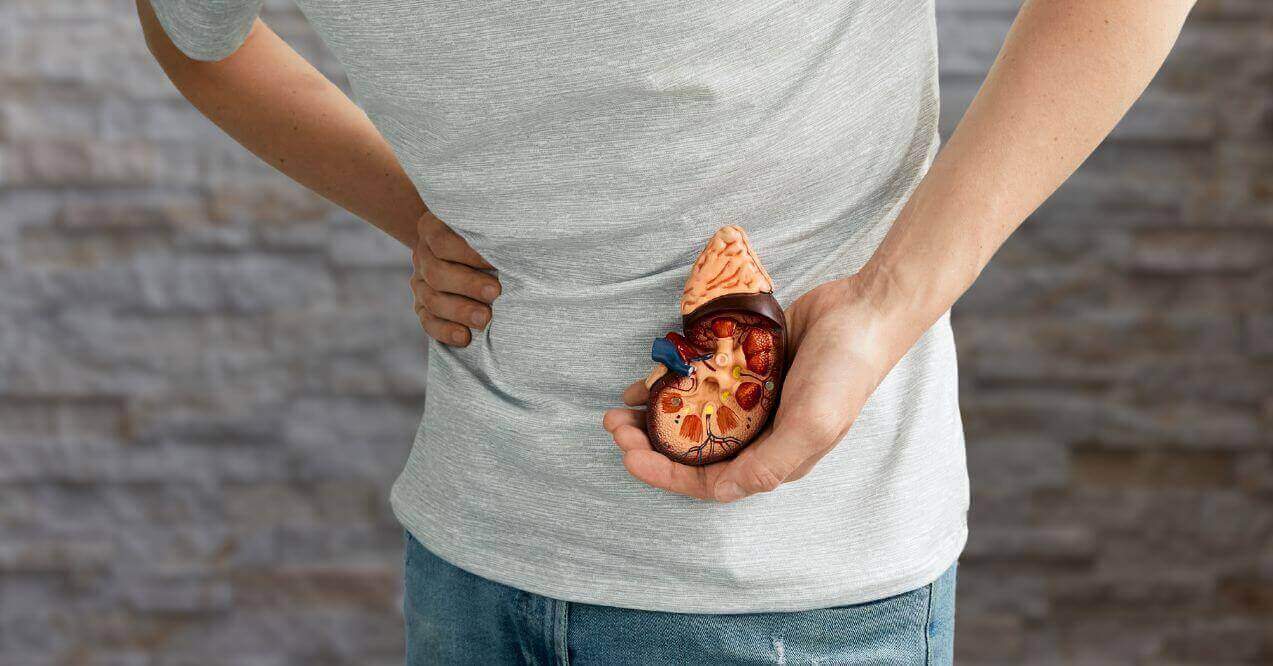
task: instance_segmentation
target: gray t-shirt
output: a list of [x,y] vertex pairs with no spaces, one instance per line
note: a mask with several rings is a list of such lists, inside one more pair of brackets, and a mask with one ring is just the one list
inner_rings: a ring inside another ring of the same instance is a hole
[[[956,559],[966,540],[968,487],[949,312],[928,330],[876,390],[847,436],[806,478],[730,505],[691,499],[648,487],[628,475],[600,419],[626,386],[650,371],[650,341],[679,326],[678,299],[690,266],[705,241],[724,223],[744,226],[777,287],[775,295],[783,306],[821,282],[853,274],[869,258],[939,145],[936,45],[933,0],[691,0],[440,2],[424,0],[297,0],[310,22],[346,69],[356,100],[388,140],[428,206],[496,267],[504,289],[491,324],[465,349],[431,343],[424,415],[411,454],[389,497],[396,515],[422,543],[457,566],[499,582],[565,600],[667,611],[714,613],[801,610],[877,599],[927,584]],[[151,0],[176,46],[197,59],[224,58],[240,45],[260,5],[260,0]]]

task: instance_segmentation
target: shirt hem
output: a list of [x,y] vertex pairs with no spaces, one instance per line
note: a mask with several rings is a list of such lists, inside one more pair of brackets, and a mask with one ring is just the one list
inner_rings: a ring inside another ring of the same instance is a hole
[[913,571],[889,580],[863,585],[861,580],[829,581],[824,577],[809,587],[769,587],[743,591],[720,589],[674,597],[666,595],[655,596],[632,593],[607,594],[604,579],[586,590],[580,588],[577,581],[564,585],[549,578],[524,576],[516,578],[506,575],[506,571],[525,571],[528,564],[493,553],[485,553],[481,561],[470,559],[463,551],[442,540],[435,539],[425,527],[408,518],[391,496],[391,504],[398,520],[424,547],[443,560],[469,573],[512,588],[563,601],[650,611],[705,614],[724,614],[774,612],[794,612],[868,603],[918,589],[934,581],[956,561],[966,545],[968,533],[966,514],[959,520],[956,529],[941,540],[941,545]]

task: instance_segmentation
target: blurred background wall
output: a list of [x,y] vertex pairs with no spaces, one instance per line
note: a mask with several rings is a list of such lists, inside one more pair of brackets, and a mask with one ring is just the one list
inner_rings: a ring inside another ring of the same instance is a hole
[[[401,533],[387,506],[387,488],[405,458],[424,397],[423,337],[411,316],[406,251],[267,168],[204,120],[171,87],[144,48],[130,0],[0,0],[0,665],[83,664],[401,664],[400,578]],[[960,570],[957,645],[960,663],[1256,664],[1273,662],[1273,73],[1273,4],[1266,0],[1201,0],[1165,69],[1107,144],[1006,246],[954,312],[973,493],[971,537]],[[948,135],[989,66],[1018,4],[1010,0],[939,0],[944,129]],[[287,1],[269,0],[264,19],[333,79],[344,82],[340,69]]]

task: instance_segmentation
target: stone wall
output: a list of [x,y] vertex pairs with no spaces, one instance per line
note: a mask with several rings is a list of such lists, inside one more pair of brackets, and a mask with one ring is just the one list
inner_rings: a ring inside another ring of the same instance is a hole
[[[1200,1],[1167,63],[1144,96],[1096,154],[1009,242],[954,311],[973,496],[970,540],[960,573],[958,649],[965,663],[1273,663],[1273,228],[1273,3]],[[994,55],[1013,3],[966,1],[941,5],[946,128],[952,128]]]
[[[387,506],[387,488],[404,459],[424,396],[422,337],[410,313],[405,250],[262,165],[195,112],[173,89],[144,49],[131,2],[124,0],[7,0],[0,4],[0,666],[56,664],[400,664],[400,532]],[[1266,663],[1273,660],[1273,141],[1273,6],[1265,0],[1202,0],[1165,70],[1107,144],[1005,247],[955,312],[973,493],[972,534],[960,571],[958,651],[961,663]],[[993,57],[1017,4],[1008,0],[940,0],[945,131],[952,129]],[[339,67],[287,2],[269,0],[264,19],[338,82]]]

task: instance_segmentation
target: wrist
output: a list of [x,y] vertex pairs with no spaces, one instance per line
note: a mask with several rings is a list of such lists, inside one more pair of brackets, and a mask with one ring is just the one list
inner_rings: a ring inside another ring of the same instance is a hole
[[882,268],[868,266],[861,271],[844,279],[845,307],[854,313],[852,318],[859,323],[853,344],[872,357],[878,359],[889,368],[901,359],[920,337],[945,310],[933,311],[935,307],[929,299],[892,273]]

